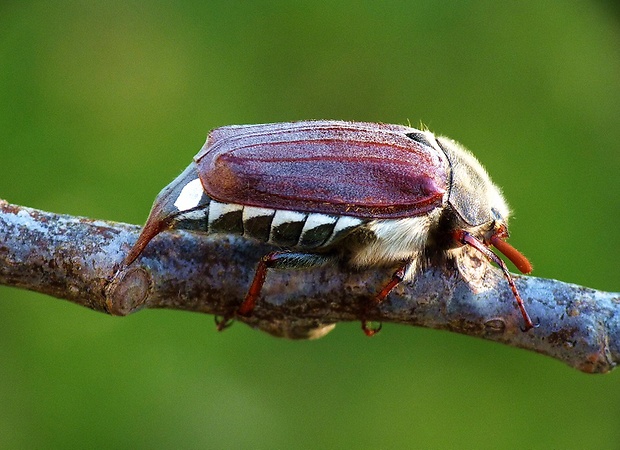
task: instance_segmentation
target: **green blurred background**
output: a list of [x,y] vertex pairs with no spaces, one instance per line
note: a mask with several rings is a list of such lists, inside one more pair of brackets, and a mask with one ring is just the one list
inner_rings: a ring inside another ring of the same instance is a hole
[[[45,210],[142,224],[158,191],[186,167],[210,129],[221,125],[321,118],[424,124],[469,146],[490,171],[515,210],[511,242],[533,260],[536,276],[556,278],[600,289],[618,291],[620,128],[620,15],[609,1],[331,2],[178,2],[31,2],[3,1],[0,6],[0,198]],[[37,294],[1,287],[0,304],[0,448],[518,448],[620,448],[620,373],[589,376],[540,355],[449,333],[387,324],[378,338],[365,339],[357,324],[341,324],[322,341],[290,342],[264,335],[238,324],[224,333],[215,333],[212,317],[175,311],[146,311],[124,318],[114,318]]]

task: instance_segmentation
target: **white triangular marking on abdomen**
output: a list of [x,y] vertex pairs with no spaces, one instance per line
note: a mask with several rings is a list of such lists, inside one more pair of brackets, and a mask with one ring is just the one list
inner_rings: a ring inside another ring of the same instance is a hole
[[199,178],[198,178],[191,181],[184,186],[179,195],[173,205],[178,208],[179,211],[185,211],[197,207],[201,199],[203,192],[203,188]]

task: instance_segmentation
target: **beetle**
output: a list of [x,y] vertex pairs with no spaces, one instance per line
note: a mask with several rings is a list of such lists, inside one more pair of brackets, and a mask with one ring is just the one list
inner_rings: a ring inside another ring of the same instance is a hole
[[[373,305],[381,303],[395,286],[403,280],[413,280],[420,267],[433,261],[458,257],[460,247],[467,245],[474,248],[500,267],[511,289],[523,319],[525,332],[534,327],[506,264],[490,247],[498,249],[524,274],[532,271],[528,259],[506,242],[509,209],[499,189],[473,154],[452,139],[435,136],[432,132],[399,125],[328,120],[266,124],[225,126],[211,131],[204,145],[188,167],[157,196],[142,232],[124,260],[124,268],[136,260],[153,237],[167,229],[183,229],[207,233],[239,234],[280,248],[261,258],[245,299],[236,311],[236,315],[249,316],[253,311],[269,268],[285,269],[304,268],[340,261],[356,268],[375,266],[398,266],[391,279],[376,295]],[[363,320],[362,327],[367,336],[378,332]],[[218,329],[223,329],[229,322],[228,318],[218,323]]]

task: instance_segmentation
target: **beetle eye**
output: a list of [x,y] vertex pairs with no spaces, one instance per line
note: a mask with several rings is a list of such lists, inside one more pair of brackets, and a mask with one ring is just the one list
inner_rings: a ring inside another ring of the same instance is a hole
[[406,136],[415,141],[424,145],[431,147],[433,147],[433,145],[429,142],[426,134],[422,132],[413,132],[411,133],[407,133]]
[[492,218],[496,221],[503,221],[503,218],[500,213],[497,209],[492,207],[491,210],[491,214]]

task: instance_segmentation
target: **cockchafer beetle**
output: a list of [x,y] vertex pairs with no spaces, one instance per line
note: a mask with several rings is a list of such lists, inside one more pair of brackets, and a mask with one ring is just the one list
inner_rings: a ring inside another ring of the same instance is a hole
[[[399,282],[413,279],[417,269],[432,260],[457,257],[457,247],[468,244],[500,267],[511,289],[524,321],[524,331],[534,327],[506,265],[489,247],[494,246],[526,274],[533,269],[524,256],[506,242],[509,209],[500,191],[474,156],[453,140],[406,126],[370,123],[321,120],[253,125],[224,126],[211,131],[204,145],[188,168],[159,193],[140,236],[124,261],[125,267],[134,261],[153,237],[167,229],[184,229],[207,233],[239,234],[281,248],[261,258],[245,299],[235,313],[244,316],[251,314],[260,295],[268,268],[286,269],[311,267],[340,260],[356,268],[400,265],[390,280],[375,296],[374,305],[381,303]],[[368,336],[377,332],[363,318],[362,327]],[[227,317],[217,325],[221,330],[228,321]]]

